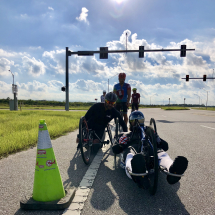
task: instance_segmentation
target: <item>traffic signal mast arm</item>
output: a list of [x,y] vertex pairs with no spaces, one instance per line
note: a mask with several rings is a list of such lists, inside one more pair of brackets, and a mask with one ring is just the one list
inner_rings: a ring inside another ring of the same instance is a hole
[[75,52],[67,51],[69,52],[68,55],[70,56],[74,54],[78,54],[80,56],[91,56],[97,53],[115,53],[132,52],[157,52],[174,51],[195,51],[195,49],[156,49],[152,50],[116,50],[100,51],[79,51]]

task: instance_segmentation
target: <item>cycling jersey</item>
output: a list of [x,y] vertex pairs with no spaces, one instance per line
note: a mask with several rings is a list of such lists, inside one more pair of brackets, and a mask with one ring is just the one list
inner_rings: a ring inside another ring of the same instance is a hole
[[101,95],[101,102],[104,103],[105,103],[105,96],[103,95]]
[[138,99],[140,98],[140,94],[138,93],[133,94],[135,93],[132,94],[132,99],[133,103],[138,103]]
[[116,102],[127,102],[128,93],[126,92],[129,90],[131,90],[130,84],[126,83],[124,83],[122,87],[120,84],[119,82],[118,84],[114,85],[113,93],[114,92],[116,91],[116,94],[118,98]]
[[97,103],[90,107],[85,116],[85,118],[87,121],[89,128],[94,129],[100,130],[105,128],[108,124],[113,118],[119,118],[119,123],[122,127],[124,132],[127,132],[127,127],[120,114],[115,108],[113,108],[110,110],[105,110],[105,106],[104,103]]

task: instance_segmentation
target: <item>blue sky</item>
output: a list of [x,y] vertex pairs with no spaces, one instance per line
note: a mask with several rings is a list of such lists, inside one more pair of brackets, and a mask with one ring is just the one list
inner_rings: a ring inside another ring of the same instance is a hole
[[108,91],[108,78],[110,92],[118,81],[117,74],[124,71],[127,75],[126,80],[132,87],[136,87],[141,96],[141,104],[148,104],[163,104],[172,103],[184,103],[184,97],[187,104],[197,104],[201,102],[205,104],[207,97],[207,91],[209,105],[215,105],[215,80],[208,80],[204,82],[200,80],[191,80],[187,82],[183,78],[188,74],[192,77],[201,77],[205,74],[209,77],[215,76],[215,15],[214,11],[215,2],[211,0],[155,0],[151,1],[141,0],[64,0],[60,1],[52,0],[43,1],[39,0],[26,0],[12,1],[1,0],[0,15],[0,98],[13,98],[11,87],[13,79],[9,69],[14,75],[14,80],[18,87],[18,99],[49,100],[65,101],[65,93],[60,90],[65,84],[65,47],[69,47],[70,51],[99,50],[99,47],[107,47],[111,50],[126,49],[126,33],[128,34],[127,49],[137,50],[141,44],[147,49],[179,49],[184,43],[190,50],[194,47],[195,51],[187,52],[187,58],[180,58],[180,52],[157,52],[145,53],[145,58],[139,58],[137,53],[109,54],[108,59],[99,59],[99,55],[84,57],[73,55],[69,58],[69,89],[70,101],[93,101],[101,95],[103,90]]

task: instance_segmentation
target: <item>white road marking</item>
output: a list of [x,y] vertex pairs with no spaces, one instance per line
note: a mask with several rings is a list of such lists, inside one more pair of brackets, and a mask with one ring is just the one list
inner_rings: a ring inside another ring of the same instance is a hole
[[163,115],[161,115],[164,117],[167,117]]
[[93,184],[95,178],[104,154],[110,146],[109,145],[105,145],[105,147],[101,147],[103,148],[99,150],[97,154],[94,158],[85,175],[79,185],[78,189],[77,189],[73,200],[69,207],[64,211],[63,215],[80,215],[83,209],[85,201],[86,201],[89,193]]
[[215,128],[208,127],[203,125],[201,125],[199,126],[205,127],[211,129],[215,129]]

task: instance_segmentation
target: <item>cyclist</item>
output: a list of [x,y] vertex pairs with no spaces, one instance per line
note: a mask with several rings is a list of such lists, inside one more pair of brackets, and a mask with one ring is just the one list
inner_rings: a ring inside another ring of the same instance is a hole
[[[99,138],[102,139],[105,129],[108,124],[112,119],[116,119],[117,118],[119,119],[119,123],[122,127],[124,132],[127,132],[127,126],[123,120],[119,112],[114,108],[114,104],[116,103],[117,97],[114,93],[110,92],[106,94],[105,99],[105,103],[96,103],[92,106],[90,108],[85,115],[85,118],[87,122],[88,126],[89,129],[93,129]],[[94,137],[94,139],[93,143],[100,143],[99,140]],[[76,142],[79,143],[79,140],[77,136]],[[78,147],[76,148],[79,148],[79,144]]]
[[[133,173],[146,173],[146,165],[144,157],[140,152],[141,152],[139,132],[133,129],[135,122],[136,118],[140,124],[144,126],[144,131],[146,130],[146,126],[144,124],[145,119],[143,113],[139,111],[135,111],[130,114],[129,118],[130,128],[130,132],[122,135],[119,140],[119,144],[112,147],[114,153],[118,154],[123,152],[123,158],[125,163],[125,167],[129,167]],[[157,143],[158,153],[159,166],[161,166],[171,173],[178,174],[183,174],[187,168],[188,164],[187,158],[180,156],[176,157],[174,161],[172,160],[166,152],[168,149],[168,143],[162,139],[157,135],[156,139]],[[126,173],[129,178],[134,180],[138,185],[138,186],[146,189],[150,186],[147,177],[131,176],[126,169]],[[167,180],[169,184],[174,184],[179,181],[181,177],[167,175]]]
[[103,95],[101,95],[101,102],[104,103],[105,103],[105,98],[106,92],[107,91],[103,90]]
[[119,83],[115,85],[114,86],[113,91],[117,96],[118,98],[116,102],[116,108],[119,112],[122,108],[123,110],[123,115],[125,124],[127,125],[128,119],[127,113],[129,105],[129,103],[131,96],[131,89],[130,84],[126,83],[125,82],[126,74],[124,73],[120,73],[118,77],[119,81]]
[[135,92],[137,91],[136,90],[138,89],[134,88],[132,90],[133,92],[131,101],[132,105],[132,111],[137,110],[138,110],[139,107],[138,106],[140,102],[140,94]]

